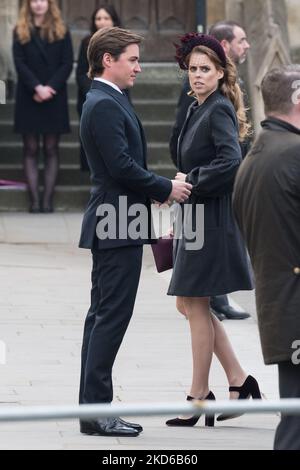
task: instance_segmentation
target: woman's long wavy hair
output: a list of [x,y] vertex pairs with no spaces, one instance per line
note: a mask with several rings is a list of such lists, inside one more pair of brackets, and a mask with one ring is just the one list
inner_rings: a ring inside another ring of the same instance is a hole
[[[238,83],[237,69],[231,59],[227,57],[226,62],[226,68],[223,67],[219,58],[213,50],[204,46],[196,46],[191,53],[187,56],[185,61],[188,66],[190,58],[193,53],[201,53],[207,55],[219,71],[222,70],[224,73],[224,77],[219,82],[219,89],[223,95],[231,101],[236,111],[239,125],[239,137],[242,142],[251,135],[251,124],[247,121],[246,110],[241,89]],[[189,92],[190,96],[195,96],[193,92]]]
[[[41,26],[41,37],[51,43],[57,40],[63,39],[66,33],[66,27],[63,22],[61,15],[61,13],[56,0],[48,0],[48,10],[45,16],[44,22]],[[30,6],[30,0],[24,0],[20,10],[19,17],[16,27],[16,33],[19,40],[22,44],[29,42],[34,28],[34,18]]]

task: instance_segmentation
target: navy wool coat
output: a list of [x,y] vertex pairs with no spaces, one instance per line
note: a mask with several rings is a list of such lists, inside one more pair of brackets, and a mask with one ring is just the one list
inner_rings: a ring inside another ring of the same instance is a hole
[[[35,28],[31,36],[31,40],[25,44],[21,44],[16,34],[14,34],[13,50],[13,55],[18,77],[15,111],[14,128],[17,133],[51,133],[60,134],[70,132],[69,121],[67,90],[66,82],[72,70],[73,64],[73,52],[70,34],[67,32],[64,38],[50,43],[40,37],[39,28]],[[50,85],[57,93],[51,100],[39,104],[32,99],[35,93],[35,86],[40,85]]]

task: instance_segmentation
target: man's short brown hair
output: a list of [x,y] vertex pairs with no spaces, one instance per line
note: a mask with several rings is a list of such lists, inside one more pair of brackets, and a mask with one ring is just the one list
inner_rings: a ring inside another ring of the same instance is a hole
[[293,98],[297,92],[297,88],[299,88],[300,80],[300,65],[294,64],[275,68],[268,72],[264,78],[262,84],[262,92],[266,115],[277,114],[289,114],[295,104],[296,104]]
[[143,37],[128,30],[116,27],[107,27],[101,29],[94,34],[90,40],[87,55],[88,55],[89,69],[88,76],[92,79],[96,76],[100,76],[104,72],[103,61],[103,57],[105,53],[109,53],[116,61],[129,45],[134,44],[141,44]]

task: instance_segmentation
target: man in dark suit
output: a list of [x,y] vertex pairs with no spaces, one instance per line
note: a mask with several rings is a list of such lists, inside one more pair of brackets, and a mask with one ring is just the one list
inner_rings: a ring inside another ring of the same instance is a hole
[[[89,67],[89,76],[93,81],[83,108],[80,133],[90,168],[93,187],[90,199],[83,220],[80,247],[91,249],[93,257],[91,303],[85,323],[82,350],[82,365],[79,401],[83,404],[100,403],[110,403],[113,398],[112,371],[114,361],[129,323],[133,311],[141,270],[143,244],[151,242],[151,225],[150,204],[152,199],[162,203],[171,200],[182,202],[189,198],[192,186],[184,182],[179,185],[177,181],[172,181],[148,171],[146,160],[146,144],[142,126],[127,98],[121,91],[133,86],[137,74],[141,72],[139,61],[139,47],[142,37],[120,28],[106,28],[95,33],[90,42],[88,51]],[[82,433],[109,436],[137,436],[143,430],[140,425],[126,422],[120,418],[110,418],[80,422]],[[143,213],[139,236],[132,230],[134,219],[132,214],[138,211]]]
[[[262,94],[264,102],[266,118],[262,123],[262,129],[246,158],[240,166],[236,179],[233,197],[233,206],[237,221],[247,244],[255,276],[257,316],[263,355],[265,364],[278,364],[280,398],[286,399],[300,399],[300,245],[299,241],[300,223],[300,96],[299,90],[300,76],[300,65],[289,65],[273,69],[266,75],[262,83]],[[300,450],[300,416],[291,414],[282,414],[280,423],[275,433],[274,450]]]
[[[221,44],[226,54],[237,66],[243,63],[246,59],[248,49],[250,48],[245,31],[240,25],[232,21],[221,21],[210,27],[209,34],[217,39]],[[184,82],[177,106],[176,120],[173,127],[170,139],[170,152],[173,163],[177,168],[177,145],[179,136],[187,115],[187,111],[192,102],[194,102],[194,98],[188,95],[190,88],[188,78]],[[247,312],[238,311],[229,305],[228,299],[226,295],[216,296],[211,298],[211,309],[220,320],[226,319],[244,319],[250,316]],[[248,150],[249,142],[240,142],[242,155],[244,158]],[[239,80],[242,91],[244,87],[241,80]]]

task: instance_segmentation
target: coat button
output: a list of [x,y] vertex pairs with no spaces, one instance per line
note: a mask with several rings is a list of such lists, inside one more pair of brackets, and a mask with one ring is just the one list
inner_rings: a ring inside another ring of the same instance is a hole
[[296,275],[300,275],[300,268],[299,267],[295,267],[294,270],[294,274]]

